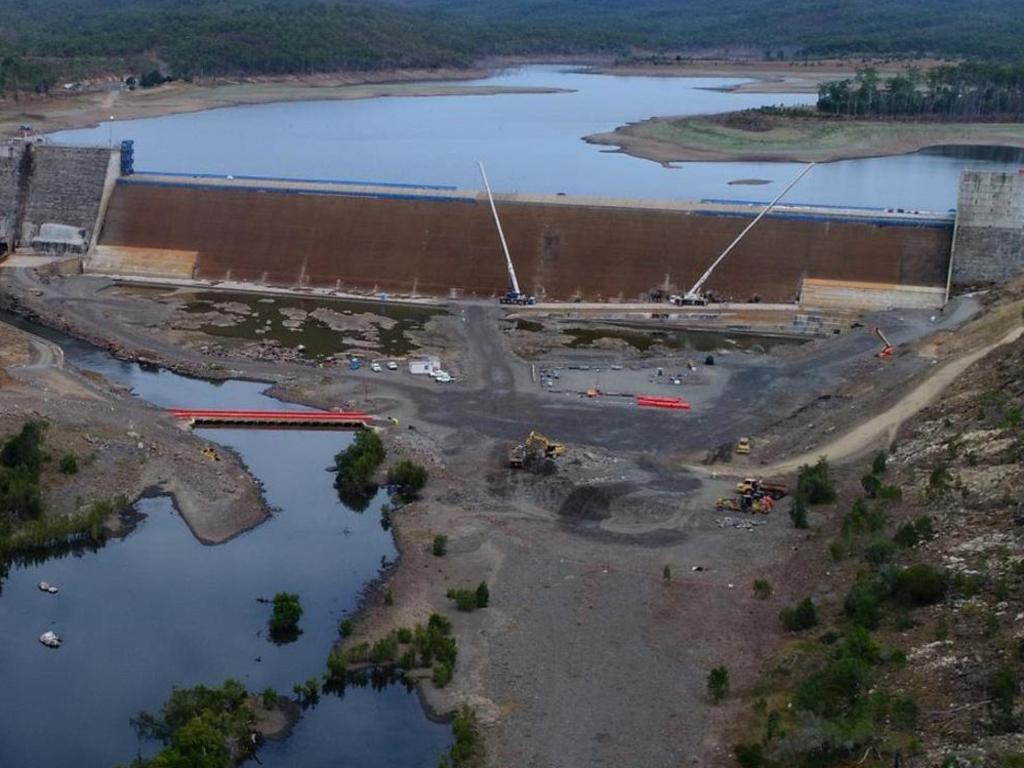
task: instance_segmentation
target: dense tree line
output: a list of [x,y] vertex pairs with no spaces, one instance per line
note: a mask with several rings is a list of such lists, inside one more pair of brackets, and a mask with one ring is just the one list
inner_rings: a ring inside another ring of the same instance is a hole
[[1017,0],[982,0],[966,15],[959,0],[905,0],[899,3],[852,0],[839,4],[822,0],[595,0],[584,7],[573,0],[365,0],[189,0],[0,0],[0,91],[49,90],[55,83],[102,73],[150,72],[158,63],[163,74],[181,78],[221,75],[283,74],[410,67],[462,66],[487,54],[609,53],[630,58],[635,51],[678,52],[716,47],[786,58],[846,54],[910,56],[927,53],[996,59],[1013,57],[1024,48],[1024,16],[1018,12]]
[[853,79],[825,83],[820,86],[817,107],[820,113],[839,116],[930,116],[955,119],[987,117],[1024,118],[1024,63],[1008,64],[970,62],[961,64],[936,67],[924,73],[912,67],[904,73],[883,80],[875,69],[861,69]]

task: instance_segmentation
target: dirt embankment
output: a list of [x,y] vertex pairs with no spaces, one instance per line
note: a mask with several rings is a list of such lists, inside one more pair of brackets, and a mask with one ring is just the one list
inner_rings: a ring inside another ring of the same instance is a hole
[[21,124],[30,124],[37,131],[47,133],[67,129],[95,126],[111,119],[124,120],[200,111],[232,106],[283,102],[362,99],[389,96],[429,96],[482,95],[504,93],[555,93],[560,89],[542,88],[460,85],[450,81],[470,80],[486,77],[489,70],[444,68],[425,70],[396,70],[271,78],[222,79],[190,82],[174,82],[153,88],[129,90],[114,85],[105,90],[47,96],[0,99],[0,138],[14,135]]
[[719,115],[684,117],[658,117],[620,127],[611,132],[587,136],[585,140],[592,144],[614,146],[624,153],[662,163],[690,161],[738,161],[825,162],[847,159],[904,154],[935,146],[950,145],[1004,146],[1024,148],[1024,125],[1004,123],[948,123],[827,119],[813,116],[799,117],[766,116],[755,112],[738,112]]

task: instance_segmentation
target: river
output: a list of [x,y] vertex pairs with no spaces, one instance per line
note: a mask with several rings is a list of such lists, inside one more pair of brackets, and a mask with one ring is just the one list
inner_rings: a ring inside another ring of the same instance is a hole
[[[361,591],[396,554],[392,536],[380,524],[381,495],[362,513],[340,504],[326,468],[352,435],[327,431],[217,429],[201,431],[204,436],[236,451],[263,487],[275,515],[263,525],[223,545],[211,547],[197,543],[167,497],[142,500],[136,507],[146,517],[124,540],[111,540],[99,551],[11,569],[0,596],[0,766],[48,768],[112,766],[155,751],[159,744],[137,741],[128,719],[142,709],[157,711],[174,686],[220,683],[233,676],[255,692],[270,686],[291,696],[292,684],[321,675],[340,620],[356,608]],[[450,728],[428,721],[415,693],[396,683],[379,690],[349,686],[343,695],[325,694],[316,707],[307,711],[289,739],[268,743],[259,753],[263,765],[278,768],[325,768],[338,765],[433,767],[450,742]],[[132,387],[136,395],[160,406],[295,408],[261,394],[266,385],[245,381],[208,382],[118,361],[93,347],[32,327],[62,344],[69,362]],[[256,602],[281,590],[299,593],[305,611],[298,640],[277,646],[265,636],[271,606]],[[36,638],[52,628],[66,641],[57,652],[43,647]],[[58,596],[44,595],[35,586],[43,579],[61,587]]]
[[[95,128],[54,133],[54,141],[89,145],[135,139],[137,170],[392,182],[480,187],[475,161],[484,159],[495,190],[647,198],[770,200],[796,175],[798,164],[757,162],[691,162],[668,168],[583,142],[582,137],[654,116],[713,113],[772,104],[795,105],[813,102],[810,94],[745,94],[716,90],[744,80],[733,78],[626,77],[592,74],[564,67],[530,66],[501,72],[467,84],[485,86],[527,86],[569,89],[567,93],[381,98],[345,101],[298,102],[236,107],[133,121],[114,121]],[[959,175],[964,167],[1014,171],[1024,158],[1022,151],[993,153],[990,148],[967,148],[821,164],[786,199],[811,204],[945,211],[955,206]],[[730,181],[749,178],[772,181],[757,187],[729,185]]]

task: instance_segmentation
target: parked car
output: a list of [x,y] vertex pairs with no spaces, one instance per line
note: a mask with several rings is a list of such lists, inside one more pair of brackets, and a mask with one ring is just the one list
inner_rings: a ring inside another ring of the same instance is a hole
[[390,371],[396,371],[399,367],[397,362],[393,361],[388,361],[386,364],[387,369]]
[[377,362],[375,362],[371,364],[371,371],[377,373],[381,372],[383,370],[381,365]]

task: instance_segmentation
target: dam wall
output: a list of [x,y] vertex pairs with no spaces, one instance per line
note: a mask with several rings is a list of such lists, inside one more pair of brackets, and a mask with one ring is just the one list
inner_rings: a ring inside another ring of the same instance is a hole
[[117,152],[105,148],[61,146],[29,141],[19,141],[0,145],[0,238],[11,250],[19,245],[85,251],[98,227],[104,190],[112,187],[118,173]]
[[1024,271],[1024,176],[1020,173],[987,172],[967,170],[962,173],[958,196],[958,209],[953,250],[952,281],[954,285],[971,285],[979,283],[1004,281]]
[[[104,271],[247,281],[290,287],[311,287],[490,298],[508,287],[504,261],[486,198],[477,192],[446,188],[166,176],[138,174],[120,179],[110,197],[94,263]],[[759,205],[604,200],[577,197],[500,195],[496,202],[523,290],[545,299],[628,300],[645,297],[654,289],[686,290],[757,213]],[[798,298],[804,278],[898,286],[945,287],[953,226],[951,216],[901,216],[873,211],[786,208],[768,215],[716,270],[706,288],[722,299],[790,302]]]

